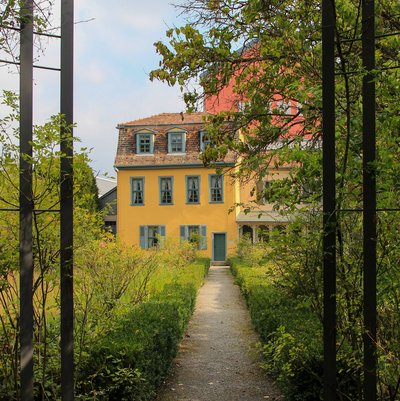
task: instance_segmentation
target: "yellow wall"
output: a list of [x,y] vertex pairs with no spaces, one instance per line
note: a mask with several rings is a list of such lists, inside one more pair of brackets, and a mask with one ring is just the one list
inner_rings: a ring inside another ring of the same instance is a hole
[[[201,251],[203,255],[212,257],[212,232],[227,232],[227,253],[234,253],[238,233],[234,212],[229,214],[228,210],[235,203],[235,186],[229,177],[224,176],[224,203],[209,204],[209,174],[215,174],[215,170],[203,168],[178,168],[174,169],[142,170],[119,170],[118,175],[118,220],[117,224],[119,237],[126,243],[139,245],[140,240],[139,225],[166,225],[166,238],[174,238],[179,241],[180,235],[180,225],[207,225],[207,250]],[[200,204],[186,204],[186,175],[200,175]],[[159,205],[159,185],[158,178],[164,176],[173,176],[173,205]],[[144,206],[131,206],[130,177],[144,177]]]
[[[273,203],[256,204],[255,202],[257,199],[257,191],[255,190],[256,182],[255,180],[251,180],[240,184],[240,201],[245,205],[243,206],[250,205],[257,206],[258,209],[265,210],[272,210],[274,205]],[[289,177],[290,172],[290,168],[283,167],[285,168],[273,169],[268,169],[268,174],[263,179],[269,181],[283,179]],[[253,196],[250,194],[253,193]]]

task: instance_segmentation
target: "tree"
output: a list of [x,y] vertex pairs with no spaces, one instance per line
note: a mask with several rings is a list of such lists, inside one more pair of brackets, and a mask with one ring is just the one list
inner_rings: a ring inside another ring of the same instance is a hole
[[[59,243],[60,219],[58,211],[60,204],[60,127],[64,124],[61,116],[54,116],[42,126],[34,126],[33,155],[29,159],[33,172],[33,198],[34,280],[33,285],[35,360],[37,394],[44,399],[51,394],[51,398],[57,398],[52,389],[53,380],[49,378],[58,371],[58,330],[57,320],[59,300],[59,264],[60,248]],[[2,351],[0,359],[0,379],[3,384],[0,394],[0,399],[14,400],[18,393],[19,371],[18,339],[19,327],[19,220],[19,148],[17,144],[19,133],[16,127],[19,119],[16,94],[4,92],[3,104],[11,109],[10,114],[0,120],[0,303],[0,347]],[[75,248],[81,247],[100,237],[102,224],[101,216],[97,213],[95,207],[97,194],[90,184],[94,179],[93,172],[89,166],[89,158],[87,152],[83,150],[74,152],[74,185],[75,197],[74,214],[75,224],[74,228]]]
[[[160,68],[151,72],[150,78],[180,85],[188,110],[195,110],[202,100],[214,100],[228,84],[233,86],[232,107],[209,118],[209,132],[216,147],[203,153],[203,159],[207,164],[225,155],[229,150],[236,152],[238,159],[237,175],[239,179],[264,177],[271,162],[277,166],[287,163],[294,165],[290,179],[274,183],[272,188],[278,208],[297,216],[289,229],[295,235],[277,236],[272,255],[283,270],[287,288],[294,294],[309,297],[315,312],[321,317],[321,249],[322,227],[320,182],[322,169],[320,141],[321,137],[322,86],[321,81],[321,18],[320,1],[310,0],[188,0],[181,8],[189,24],[167,30],[168,43],[156,42],[156,50],[161,55]],[[335,1],[336,13],[336,110],[338,222],[337,229],[338,255],[338,302],[339,340],[338,355],[352,364],[350,371],[360,376],[362,361],[361,322],[362,300],[362,254],[361,213],[346,211],[362,209],[361,93],[363,70],[361,60],[361,2],[350,0]],[[378,187],[378,209],[398,209],[400,204],[399,188],[400,86],[398,59],[400,54],[399,20],[400,4],[392,0],[380,0],[376,5],[376,30],[378,37],[376,46],[377,130],[378,159],[373,167],[376,171]],[[381,399],[395,400],[399,393],[400,370],[393,367],[393,358],[400,347],[393,332],[400,330],[392,318],[399,315],[399,300],[398,233],[400,226],[399,211],[381,211],[378,216],[378,258],[379,262],[378,295],[381,307],[378,318],[380,322],[378,349],[380,365],[379,382]],[[276,105],[279,100],[298,103],[300,107],[290,113]],[[232,122],[233,130],[222,129],[227,119]],[[237,129],[242,132],[242,140],[237,140]],[[301,236],[297,235],[300,226],[306,232]],[[199,81],[201,91],[194,84]]]
[[[17,61],[19,52],[18,49],[19,39],[19,27],[24,18],[22,10],[24,4],[24,0],[6,0],[1,2],[0,7],[0,51],[4,52],[14,60],[12,61]],[[33,19],[34,31],[38,33],[43,33],[51,27],[51,19],[54,0],[39,0],[33,2]],[[39,51],[39,54],[43,49],[43,43],[40,38],[40,35],[35,35],[35,45]]]

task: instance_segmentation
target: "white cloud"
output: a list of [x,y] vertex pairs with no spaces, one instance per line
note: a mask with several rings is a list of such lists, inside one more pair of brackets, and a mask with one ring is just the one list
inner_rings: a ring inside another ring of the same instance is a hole
[[[184,109],[179,90],[158,82],[151,83],[146,75],[151,69],[157,67],[159,58],[153,47],[153,43],[163,38],[167,27],[179,22],[174,18],[178,13],[166,0],[139,1],[121,0],[113,2],[106,0],[75,0],[75,20],[80,23],[75,24],[75,65],[74,94],[75,98],[74,115],[77,125],[76,134],[82,141],[81,145],[92,149],[93,166],[96,170],[112,172],[118,136],[115,127],[119,123],[136,119],[164,112],[179,112]],[[59,78],[57,72],[35,70],[35,120],[40,123],[59,110]],[[51,40],[47,47],[45,56],[40,57],[40,65],[59,66],[59,42]],[[18,77],[6,74],[4,69],[0,69],[0,88],[18,88]],[[59,5],[54,10],[54,26],[59,24]]]

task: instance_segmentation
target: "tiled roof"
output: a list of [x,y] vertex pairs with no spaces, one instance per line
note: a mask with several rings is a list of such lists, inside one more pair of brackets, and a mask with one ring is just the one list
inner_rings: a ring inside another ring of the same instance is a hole
[[[200,158],[200,131],[204,128],[206,117],[212,114],[205,112],[195,112],[193,113],[164,113],[124,123],[118,125],[119,133],[119,137],[115,165],[118,168],[139,168],[150,166],[202,165]],[[154,141],[154,153],[147,155],[137,154],[136,149],[136,132],[142,129],[148,129],[155,132]],[[186,146],[185,153],[179,154],[172,154],[168,153],[168,131],[174,128],[181,128],[186,134]],[[226,162],[233,162],[233,155],[230,154],[223,160]]]
[[118,127],[123,127],[130,126],[128,127],[143,126],[153,126],[153,127],[169,125],[194,124],[203,124],[205,117],[206,117],[212,114],[205,112],[195,112],[191,113],[163,113],[144,118],[123,123],[119,124]]

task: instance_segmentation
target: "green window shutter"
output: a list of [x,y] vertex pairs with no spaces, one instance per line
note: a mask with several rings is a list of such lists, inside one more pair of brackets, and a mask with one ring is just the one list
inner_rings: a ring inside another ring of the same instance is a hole
[[204,151],[208,144],[209,145],[211,143],[209,138],[208,137],[208,131],[200,131],[200,151]]
[[204,142],[204,131],[199,131],[199,141],[200,145],[199,149],[200,151],[204,151],[205,147]]
[[165,225],[161,225],[160,227],[159,225],[159,234],[161,237],[165,237],[166,235],[166,227]]
[[212,202],[212,175],[209,175],[208,178],[209,178],[208,181],[208,186],[209,198],[209,202]]
[[156,135],[152,134],[150,136],[150,153],[154,154],[152,153],[154,153],[154,148],[155,136]]
[[160,177],[158,177],[159,193],[159,202],[161,205],[162,201],[162,178]]
[[182,152],[185,153],[186,153],[186,133],[182,133]]
[[136,153],[139,154],[140,152],[140,134],[137,134],[135,135],[136,139]]
[[200,233],[202,238],[201,239],[200,249],[202,250],[206,250],[207,248],[207,229],[206,225],[201,225],[200,228]]
[[147,226],[140,226],[140,246],[142,249],[146,249],[148,248],[147,239],[148,235],[147,234]]
[[171,138],[172,136],[170,132],[167,133],[168,149],[168,153],[171,153],[172,148],[171,143]]
[[224,202],[224,177],[225,176],[222,175],[218,176],[218,181],[220,182],[219,186],[221,191],[221,202]]
[[162,226],[158,226],[159,244],[160,247],[163,247],[165,244],[166,230],[166,226],[164,225],[160,225]]
[[188,226],[181,225],[180,228],[180,241],[182,242],[186,240],[187,239],[185,233],[186,235],[187,227]]

